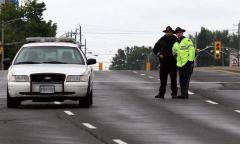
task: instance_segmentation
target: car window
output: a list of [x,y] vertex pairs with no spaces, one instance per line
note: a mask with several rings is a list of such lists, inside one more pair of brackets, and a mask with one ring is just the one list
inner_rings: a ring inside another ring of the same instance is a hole
[[15,64],[39,64],[44,63],[63,64],[84,64],[84,61],[82,55],[77,48],[73,47],[52,46],[34,46],[32,47],[26,47],[22,48],[17,57],[14,63]]

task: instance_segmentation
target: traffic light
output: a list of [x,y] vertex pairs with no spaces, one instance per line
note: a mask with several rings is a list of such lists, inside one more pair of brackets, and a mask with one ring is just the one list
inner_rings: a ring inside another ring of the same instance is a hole
[[221,49],[222,45],[221,47],[221,41],[215,41],[214,46],[214,58],[217,59],[221,59]]

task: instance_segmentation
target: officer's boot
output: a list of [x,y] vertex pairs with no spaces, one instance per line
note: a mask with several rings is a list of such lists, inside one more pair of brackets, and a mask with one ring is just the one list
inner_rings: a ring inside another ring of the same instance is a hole
[[172,94],[171,92],[172,99],[176,99],[177,97],[177,87],[176,89],[172,89]]
[[164,95],[161,95],[159,94],[154,97],[156,98],[160,98],[164,99]]

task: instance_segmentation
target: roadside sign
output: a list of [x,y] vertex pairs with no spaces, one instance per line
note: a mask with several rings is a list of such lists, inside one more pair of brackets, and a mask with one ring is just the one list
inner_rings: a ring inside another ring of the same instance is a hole
[[237,65],[237,59],[233,59],[232,62],[233,65]]
[[230,58],[229,62],[229,66],[232,67],[238,66],[238,62],[239,60],[237,54],[238,53],[230,52],[229,58]]

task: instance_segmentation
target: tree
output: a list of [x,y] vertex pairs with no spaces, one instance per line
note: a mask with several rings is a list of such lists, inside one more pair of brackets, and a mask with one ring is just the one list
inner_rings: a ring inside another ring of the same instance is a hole
[[46,9],[46,6],[44,2],[38,3],[37,4],[37,0],[33,0],[33,1],[28,0],[26,4],[22,9],[23,13],[24,11],[24,16],[28,19],[26,24],[25,25],[25,31],[27,36],[38,37],[53,37],[56,35],[57,25],[50,20],[47,23],[44,19],[43,21],[43,13]]
[[116,70],[123,70],[127,69],[132,70],[142,70],[146,68],[146,63],[148,62],[148,58],[152,66],[153,69],[157,69],[158,61],[157,57],[152,53],[152,48],[143,46],[142,47],[134,46],[132,47],[126,47],[125,50],[123,50],[119,49],[118,52],[113,59],[111,67],[111,69]]
[[125,70],[126,68],[126,62],[125,64],[126,60],[126,55],[124,51],[124,50],[119,49],[118,52],[113,59],[112,65],[111,68],[115,70]]
[[47,21],[46,22],[43,18],[43,13],[46,9],[46,6],[44,2],[40,2],[40,3],[36,0],[28,0],[26,4],[23,6],[19,7],[13,4],[2,4],[0,7],[0,15],[1,23],[4,22],[15,19],[23,17],[26,18],[26,21],[20,20],[15,21],[12,23],[10,23],[4,27],[5,33],[4,32],[5,46],[5,57],[9,57],[12,60],[16,53],[24,42],[26,37],[52,37],[56,36],[57,24],[52,22],[51,20]]

